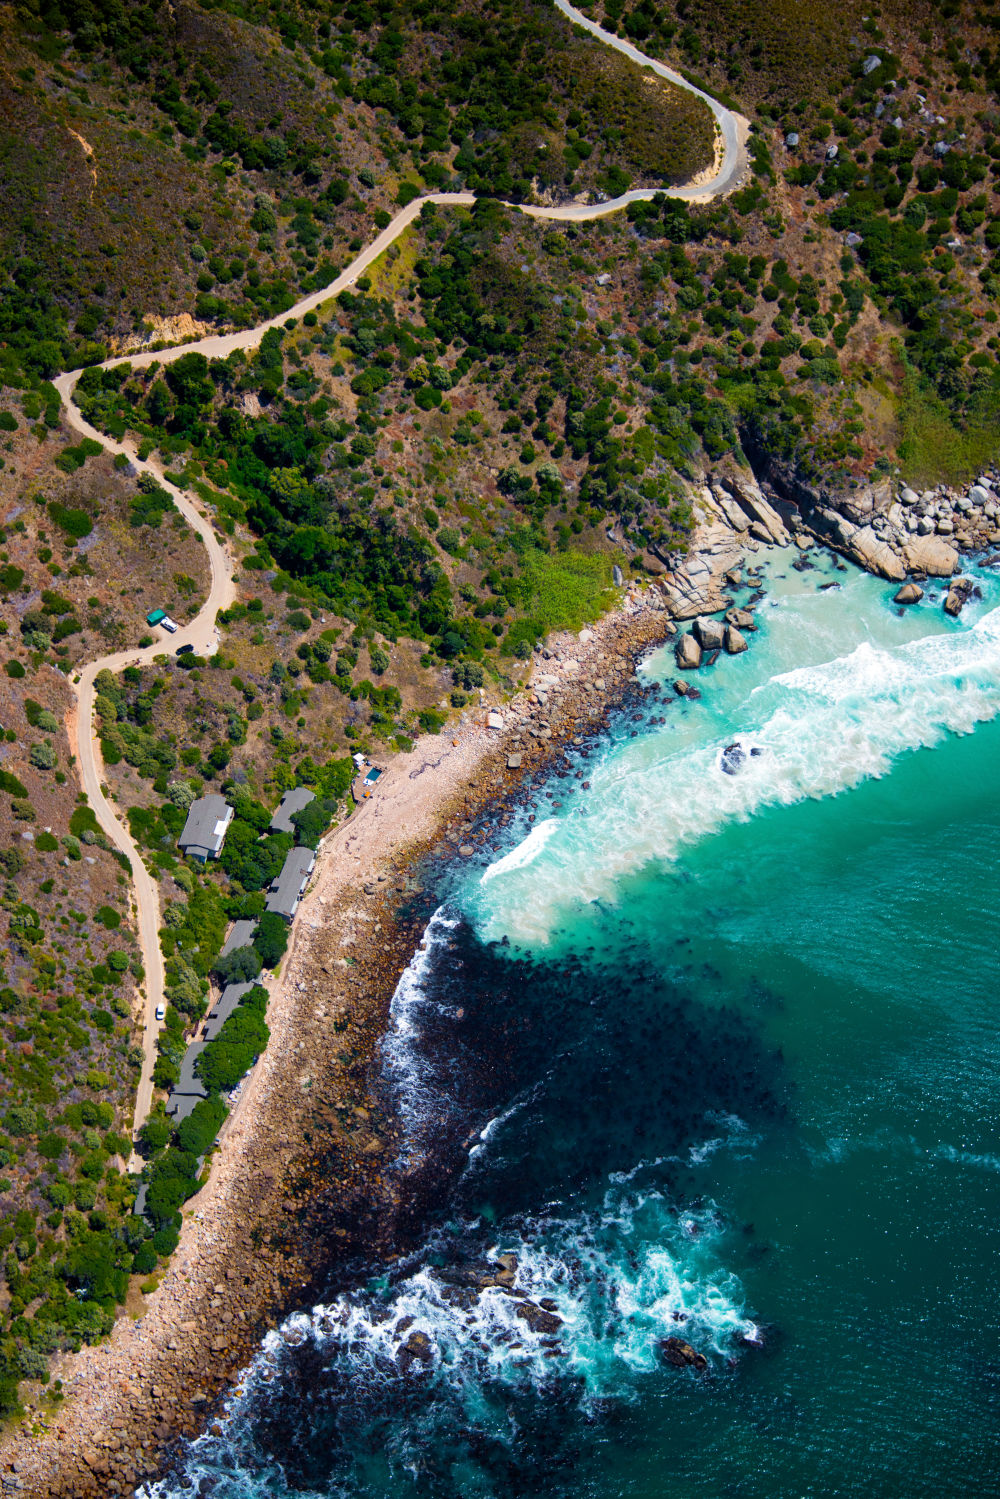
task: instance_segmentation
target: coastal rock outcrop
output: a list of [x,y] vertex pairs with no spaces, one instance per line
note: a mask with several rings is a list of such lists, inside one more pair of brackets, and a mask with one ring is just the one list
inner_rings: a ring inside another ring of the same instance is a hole
[[756,628],[754,614],[748,609],[733,607],[726,611],[725,619],[728,624],[739,630],[752,630]]
[[414,1330],[399,1350],[397,1357],[400,1362],[408,1363],[415,1360],[421,1363],[429,1363],[433,1357],[433,1345],[430,1338],[426,1333]]
[[677,1368],[692,1367],[701,1372],[708,1368],[707,1358],[702,1354],[698,1352],[688,1343],[674,1336],[663,1339],[660,1343],[660,1350],[662,1355],[667,1363]]
[[675,657],[678,667],[682,670],[696,670],[701,666],[702,652],[701,647],[692,634],[686,633],[679,637],[675,649]]
[[855,529],[847,544],[847,551],[863,568],[891,581],[903,581],[907,570],[896,551],[869,525]]
[[692,627],[692,634],[703,651],[717,650],[723,648],[725,637],[725,627],[723,623],[715,619],[698,617]]
[[732,625],[728,625],[725,630],[724,641],[726,653],[734,655],[744,652],[748,649],[748,642],[740,631]]
[[967,578],[958,578],[953,581],[944,602],[944,611],[952,617],[958,617],[962,609],[975,592],[974,584]]
[[789,538],[788,531],[778,512],[765,497],[755,478],[745,471],[737,471],[727,476],[726,484],[741,508],[766,534],[766,539],[780,545],[787,545]]
[[894,596],[894,602],[903,605],[912,605],[919,602],[923,597],[923,591],[916,583],[908,582],[903,585]]
[[526,1322],[531,1331],[545,1335],[550,1335],[558,1331],[563,1326],[563,1319],[554,1313],[528,1300],[524,1300],[519,1303],[516,1309],[516,1316]]
[[942,577],[953,576],[959,560],[957,550],[937,535],[912,536],[905,545],[904,556],[909,571],[922,572],[929,576]]
[[731,776],[738,774],[746,762],[746,753],[739,741],[726,746],[722,753],[720,761],[720,767],[724,773]]

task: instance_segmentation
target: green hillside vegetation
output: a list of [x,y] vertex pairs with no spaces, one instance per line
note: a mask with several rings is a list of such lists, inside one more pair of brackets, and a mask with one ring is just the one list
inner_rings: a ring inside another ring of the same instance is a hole
[[696,100],[574,34],[564,19],[544,3],[467,5],[445,12],[421,5],[193,4],[192,0],[123,7],[114,0],[25,0],[7,15],[4,41],[11,68],[0,77],[0,178],[6,210],[0,236],[5,294],[0,312],[0,340],[9,369],[16,358],[41,377],[102,356],[112,335],[142,333],[145,318],[185,312],[246,327],[289,307],[297,294],[323,285],[399,203],[428,188],[464,188],[522,198],[534,191],[620,190],[633,179],[672,182],[691,176],[712,159],[710,114]]
[[[735,100],[750,116],[752,175],[724,202],[690,207],[662,196],[600,223],[555,225],[526,219],[495,201],[610,192],[687,177],[711,157],[708,114],[579,36],[549,5],[301,4],[26,0],[0,17],[6,66],[0,78],[0,495],[0,652],[7,689],[0,775],[0,1267],[0,1416],[15,1408],[18,1380],[43,1377],[52,1351],[106,1335],[132,1275],[146,1285],[176,1245],[180,1216],[226,1116],[226,1097],[267,1042],[266,989],[257,984],[199,1064],[211,1096],[176,1130],[160,1106],[205,1015],[212,979],[250,981],[282,961],[288,929],[263,913],[266,890],[294,839],[267,831],[281,791],[307,784],[317,797],[296,819],[296,836],[312,847],[344,810],[356,747],[381,757],[444,725],[481,688],[508,693],[546,632],[583,626],[611,603],[614,563],[636,576],[661,571],[689,546],[697,485],[716,468],[744,457],[840,495],[896,472],[921,484],[972,477],[1000,446],[1000,40],[994,16],[958,0],[819,9],[800,0],[594,4],[591,15]],[[150,607],[191,619],[205,595],[207,562],[163,488],[62,426],[54,373],[99,359],[120,340],[169,340],[191,329],[156,321],[187,312],[205,325],[251,327],[324,284],[418,192],[463,187],[481,194],[475,209],[430,207],[349,292],[267,335],[256,352],[212,361],[195,352],[148,370],[87,368],[77,398],[94,425],[118,440],[129,432],[211,511],[239,561],[237,602],[218,618],[221,648],[98,677],[97,717],[107,781],[160,888],[168,1006],[156,1064],[157,1106],[144,1131],[147,1219],[135,1219],[124,1160],[140,1056],[131,1016],[141,969],[130,923],[127,862],[111,850],[77,787],[64,730],[69,677],[80,662],[145,640]],[[192,800],[222,790],[236,807],[222,859],[205,869],[183,860],[175,843]],[[230,920],[261,918],[252,950],[220,962]]]
[[48,1355],[106,1335],[125,1296],[136,1255],[147,1232],[130,1214],[134,1191],[122,1167],[130,1150],[129,1119],[141,1056],[132,1020],[133,987],[143,973],[128,923],[127,878],[65,774],[67,752],[59,717],[34,697],[6,703],[3,735],[7,768],[0,775],[0,1070],[0,1246],[4,1296],[0,1311],[0,1418],[16,1407],[18,1380],[47,1378]]

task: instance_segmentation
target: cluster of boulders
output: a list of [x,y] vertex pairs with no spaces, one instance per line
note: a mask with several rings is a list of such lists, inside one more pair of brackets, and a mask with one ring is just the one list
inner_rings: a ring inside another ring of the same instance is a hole
[[539,749],[604,715],[609,703],[618,699],[634,678],[634,660],[646,645],[676,633],[676,626],[665,615],[670,605],[655,583],[640,591],[631,586],[626,594],[614,629],[554,633],[534,654],[529,689],[505,707],[488,712],[487,726],[504,734],[507,770],[521,770],[533,749]]
[[[440,1298],[458,1311],[475,1314],[483,1293],[489,1289],[501,1291],[515,1303],[514,1317],[525,1323],[527,1330],[540,1336],[549,1357],[560,1349],[554,1337],[564,1325],[553,1297],[543,1296],[536,1301],[517,1285],[518,1258],[513,1252],[505,1252],[494,1260],[470,1265],[439,1266],[435,1269]],[[396,1364],[403,1373],[417,1373],[434,1362],[436,1346],[427,1332],[413,1328],[415,1317],[407,1314],[395,1325],[393,1332],[397,1339]],[[506,1344],[509,1351],[518,1351],[524,1345],[509,1332],[497,1335],[497,1341]]]
[[919,493],[903,484],[894,493],[887,482],[870,488],[835,507],[821,497],[802,507],[803,523],[816,535],[873,573],[901,583],[908,575],[918,576],[951,577],[957,570],[962,552],[975,551],[1000,543],[1000,477],[995,473],[981,475],[976,483],[959,492],[942,485]]
[[727,606],[722,620],[709,616],[699,616],[693,622],[690,633],[680,634],[675,645],[675,659],[679,668],[686,671],[697,670],[704,664],[712,665],[722,651],[731,655],[741,654],[748,649],[747,634],[756,631],[755,612],[757,603],[762,595],[759,590],[760,576],[756,570],[733,568],[724,573],[722,582],[731,592],[745,587],[755,590],[748,601],[741,606],[737,606],[729,599],[722,600]]

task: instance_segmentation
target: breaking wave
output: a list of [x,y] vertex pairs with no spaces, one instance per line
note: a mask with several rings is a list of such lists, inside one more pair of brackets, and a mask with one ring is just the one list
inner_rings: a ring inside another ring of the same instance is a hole
[[[843,657],[773,676],[750,693],[744,704],[745,731],[678,747],[670,731],[644,738],[636,750],[625,744],[591,768],[586,818],[571,812],[539,822],[521,844],[485,869],[477,897],[479,930],[487,940],[506,934],[525,944],[546,942],[561,916],[575,905],[614,898],[622,881],[655,861],[671,862],[683,848],[711,835],[730,822],[747,820],[768,806],[830,796],[887,773],[900,754],[939,743],[947,734],[965,734],[1000,712],[1000,610],[993,609],[967,631],[931,635],[888,649],[864,642]],[[723,769],[723,749],[735,742],[745,751],[734,774]]]
[[[432,1478],[436,1494],[509,1494],[512,1474],[523,1469],[527,1489],[532,1487],[532,1436],[556,1409],[563,1434],[534,1455],[558,1466],[572,1442],[571,1408],[582,1422],[610,1403],[631,1403],[648,1380],[688,1380],[726,1371],[743,1348],[760,1342],[760,1330],[745,1311],[740,1283],[721,1264],[723,1224],[711,1206],[677,1212],[658,1190],[613,1184],[596,1211],[530,1217],[487,1239],[481,1223],[462,1224],[434,1237],[416,1267],[290,1318],[267,1338],[218,1434],[204,1436],[187,1453],[185,1481],[195,1485],[210,1476],[215,1499],[263,1495],[373,1496],[388,1482],[394,1493],[416,1492]],[[169,1478],[145,1491],[153,1499],[171,1499],[185,1491]],[[685,1348],[672,1365],[661,1346],[669,1337]]]

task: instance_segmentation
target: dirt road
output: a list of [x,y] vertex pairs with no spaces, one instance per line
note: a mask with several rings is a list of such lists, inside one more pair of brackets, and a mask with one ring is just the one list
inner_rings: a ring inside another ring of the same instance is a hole
[[[158,629],[162,638],[150,648],[107,656],[82,667],[76,685],[77,702],[68,727],[77,751],[83,789],[103,831],[132,862],[139,939],[146,973],[142,1073],[137,1095],[134,1126],[137,1132],[149,1112],[158,1032],[155,1011],[163,999],[163,965],[158,938],[160,920],[157,884],[145,868],[138,849],[102,788],[102,761],[93,722],[96,675],[104,668],[119,673],[126,665],[148,663],[160,652],[190,643],[199,654],[211,654],[217,646],[216,614],[235,600],[232,562],[211,521],[187,495],[167,480],[161,467],[153,461],[139,461],[133,444],[115,442],[91,426],[73,402],[73,394],[82,370],[63,374],[53,382],[60,394],[69,424],[79,433],[99,441],[109,452],[125,454],[137,470],[148,472],[172,495],[175,504],[207,547],[211,574],[209,595],[196,617],[172,636]],[[710,178],[695,185],[659,190],[640,189],[600,203],[553,206],[513,204],[505,205],[538,219],[581,222],[607,216],[634,202],[652,199],[660,190],[675,198],[703,201],[723,195],[736,186],[746,168],[748,123],[660,62],[645,57],[636,47],[599,27],[564,0],[555,0],[558,9],[572,22],[633,61],[702,99],[715,117],[721,140],[721,160]],[[399,211],[381,233],[327,286],[301,299],[290,310],[249,330],[207,336],[199,341],[107,360],[102,368],[128,363],[138,369],[171,363],[186,353],[197,352],[209,358],[224,358],[234,351],[256,348],[266,332],[313,311],[352,285],[417,218],[426,202],[441,206],[473,206],[477,200],[470,192],[424,194]],[[141,1164],[133,1155],[132,1168]]]

